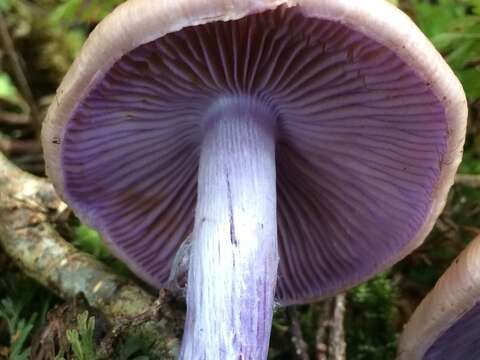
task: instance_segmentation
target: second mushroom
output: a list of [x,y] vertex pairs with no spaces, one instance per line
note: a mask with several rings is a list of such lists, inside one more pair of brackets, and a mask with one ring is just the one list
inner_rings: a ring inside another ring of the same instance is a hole
[[383,0],[326,0],[320,1],[246,0],[190,0],[166,1],[130,0],[119,7],[94,30],[63,82],[44,122],[43,139],[48,173],[60,194],[82,220],[98,229],[114,253],[126,262],[137,275],[155,287],[186,286],[187,317],[180,359],[266,359],[274,306],[311,302],[353,286],[401,259],[424,240],[443,206],[461,156],[465,129],[466,107],[462,89],[447,65],[407,16]]

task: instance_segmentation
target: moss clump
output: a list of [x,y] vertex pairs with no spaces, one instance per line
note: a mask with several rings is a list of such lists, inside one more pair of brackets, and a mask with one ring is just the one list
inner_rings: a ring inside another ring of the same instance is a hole
[[395,324],[398,317],[398,310],[396,306],[396,301],[398,297],[398,291],[391,278],[388,273],[383,273],[372,280],[359,286],[348,293],[348,303],[346,321],[347,351],[347,358],[353,360],[381,360],[394,359],[396,351],[398,334],[395,328]]

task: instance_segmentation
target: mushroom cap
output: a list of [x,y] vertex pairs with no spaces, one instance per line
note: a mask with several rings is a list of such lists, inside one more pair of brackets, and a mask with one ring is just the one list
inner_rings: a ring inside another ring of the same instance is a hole
[[399,348],[399,359],[411,360],[422,359],[428,360],[439,359],[459,360],[478,359],[480,355],[480,332],[478,326],[480,319],[480,236],[477,236],[457,258],[438,281],[433,289],[422,301],[406,325],[400,339]]
[[97,26],[64,79],[49,110],[42,132],[47,172],[59,193],[83,221],[98,229],[114,253],[142,278],[156,287],[166,286],[175,253],[193,228],[198,157],[201,140],[201,119],[216,97],[250,94],[265,102],[276,116],[278,128],[277,157],[278,228],[280,257],[277,297],[280,304],[306,303],[347,289],[398,261],[422,243],[443,207],[461,157],[466,125],[467,107],[462,87],[437,51],[405,14],[384,0],[248,0],[221,0],[171,1],[127,0]]

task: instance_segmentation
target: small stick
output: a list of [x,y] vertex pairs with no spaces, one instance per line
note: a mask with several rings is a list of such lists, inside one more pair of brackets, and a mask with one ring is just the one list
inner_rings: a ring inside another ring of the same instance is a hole
[[6,136],[0,135],[0,151],[4,153],[9,156],[13,155],[24,154],[41,154],[41,148],[40,143],[36,140],[22,140],[12,139]]
[[6,111],[0,111],[0,124],[10,126],[27,126],[31,124],[28,115],[24,114],[20,114]]
[[38,108],[35,101],[33,94],[29,85],[24,71],[22,67],[20,58],[15,49],[14,44],[9,32],[3,13],[0,10],[0,40],[12,66],[13,74],[23,96],[29,107],[29,108],[33,126],[38,136],[40,134],[41,122]]
[[321,305],[321,308],[318,323],[318,327],[316,337],[316,360],[346,360],[346,349],[344,325],[344,321],[346,302],[345,294],[339,294],[334,298],[325,300]]
[[318,322],[318,327],[316,335],[316,360],[328,360],[328,338],[330,323],[330,317],[333,310],[333,299],[325,299],[320,305],[320,312]]
[[334,304],[333,319],[332,317],[331,327],[329,335],[329,360],[345,360],[346,356],[346,346],[345,339],[344,322],[344,318],[346,306],[346,298],[345,294],[340,294],[335,297]]
[[457,174],[455,177],[455,184],[467,186],[467,187],[478,188],[480,187],[480,175]]
[[309,360],[308,350],[308,346],[303,337],[301,327],[298,318],[298,312],[296,307],[292,306],[287,308],[287,315],[290,322],[290,327],[291,339],[295,349],[295,355],[298,360]]

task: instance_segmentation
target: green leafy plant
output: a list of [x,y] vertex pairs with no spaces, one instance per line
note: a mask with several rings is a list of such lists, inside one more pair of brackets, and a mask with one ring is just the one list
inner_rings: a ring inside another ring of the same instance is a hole
[[96,348],[94,340],[95,318],[89,316],[88,312],[79,313],[77,320],[77,328],[67,330],[67,337],[76,360],[92,360],[99,359],[96,354]]
[[[77,322],[74,328],[67,330],[66,336],[69,344],[69,348],[60,350],[56,355],[55,360],[65,360],[65,353],[73,354],[72,360],[101,360],[106,359],[101,350],[101,346],[95,342],[95,318],[86,311],[77,316]],[[120,360],[149,360],[149,358],[145,353],[152,346],[140,336],[133,335],[126,337],[125,341],[118,343],[114,358]]]
[[20,97],[17,90],[15,86],[12,82],[10,77],[7,73],[1,72],[0,73],[0,99],[10,103],[19,105],[21,102]]
[[16,269],[12,269],[8,271],[1,270],[0,284],[0,315],[0,325],[4,324],[4,327],[0,326],[0,347],[7,346],[9,350],[9,355],[8,360],[20,360],[29,359],[28,355],[30,347],[31,336],[36,328],[44,321],[49,308],[54,302],[54,298],[51,293],[47,291],[30,279],[23,275],[18,273]]
[[88,2],[81,0],[64,0],[55,9],[50,16],[50,20],[57,24],[60,22],[78,22],[78,21],[90,23],[94,23],[99,21],[109,13],[111,12],[113,8],[125,0],[93,0]]
[[145,350],[151,347],[151,344],[147,343],[142,337],[138,336],[128,336],[125,341],[120,347],[117,356],[118,360],[149,360],[150,358],[146,355],[141,355]]
[[7,10],[9,8],[10,4],[10,0],[0,0],[0,10]]
[[480,98],[480,4],[479,0],[441,0],[434,2],[418,0],[413,0],[412,3],[414,8],[415,20],[420,27],[444,56],[461,81],[466,91],[468,97],[472,100]]
[[10,343],[9,360],[27,360],[29,351],[28,344],[29,336],[35,325],[37,314],[33,314],[27,319],[22,318],[21,315],[24,305],[20,302],[16,302],[10,298],[5,298],[0,303],[0,318],[4,320],[7,325],[7,327],[10,337]]

